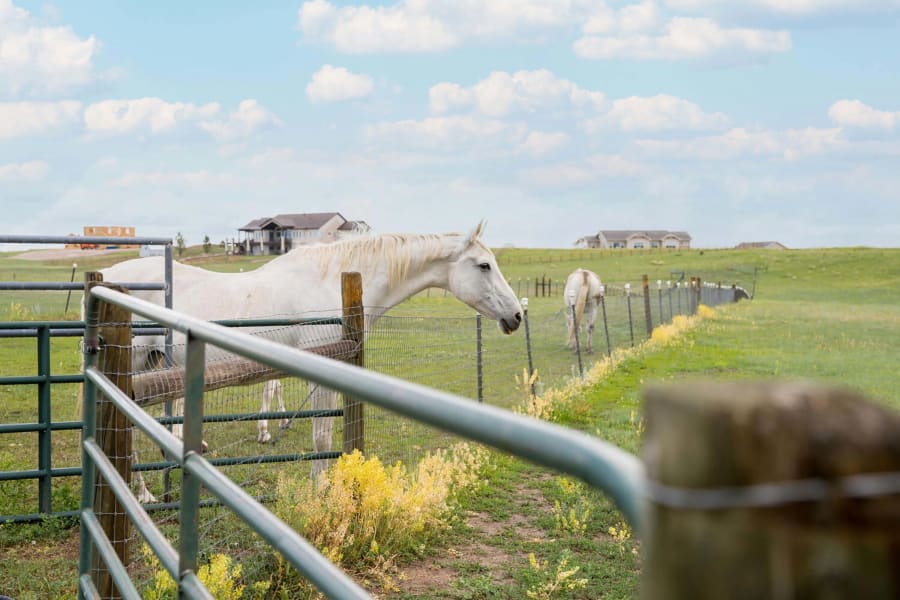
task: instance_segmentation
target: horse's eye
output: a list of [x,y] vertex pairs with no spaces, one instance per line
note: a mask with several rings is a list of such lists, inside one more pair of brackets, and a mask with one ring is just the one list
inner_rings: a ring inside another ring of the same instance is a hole
[[477,266],[479,267],[481,271],[486,272],[490,271],[491,267],[489,263],[482,263]]

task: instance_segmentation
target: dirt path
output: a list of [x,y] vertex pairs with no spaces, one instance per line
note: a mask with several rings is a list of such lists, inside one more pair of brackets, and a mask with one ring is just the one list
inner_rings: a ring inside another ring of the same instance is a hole
[[113,254],[118,252],[127,251],[127,249],[86,250],[68,248],[63,248],[59,249],[49,249],[31,250],[11,257],[16,259],[36,261],[85,258]]

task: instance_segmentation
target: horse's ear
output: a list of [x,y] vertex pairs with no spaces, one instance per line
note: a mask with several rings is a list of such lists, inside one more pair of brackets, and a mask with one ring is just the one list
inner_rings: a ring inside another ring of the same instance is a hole
[[481,238],[486,225],[486,220],[481,220],[475,227],[463,240],[461,245],[463,248],[467,247],[477,240]]

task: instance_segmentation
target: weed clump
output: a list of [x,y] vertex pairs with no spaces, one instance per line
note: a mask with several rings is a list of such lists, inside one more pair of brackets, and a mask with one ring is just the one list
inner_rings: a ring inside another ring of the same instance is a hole
[[456,518],[457,501],[462,493],[480,486],[488,458],[487,449],[461,442],[448,450],[438,450],[425,456],[411,473],[400,463],[387,467],[376,457],[365,458],[359,451],[340,457],[318,483],[303,477],[282,475],[277,484],[278,497],[274,512],[314,545],[331,561],[345,569],[375,580],[383,588],[392,589],[396,587],[390,575],[395,570],[393,560],[397,555],[423,552],[426,543],[434,534],[450,527]]

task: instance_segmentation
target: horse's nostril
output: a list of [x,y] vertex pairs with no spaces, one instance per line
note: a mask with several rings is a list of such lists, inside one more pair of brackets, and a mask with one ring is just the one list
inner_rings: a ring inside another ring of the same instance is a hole
[[515,318],[517,322],[521,322],[522,320],[522,318],[521,313],[516,313],[515,316]]

